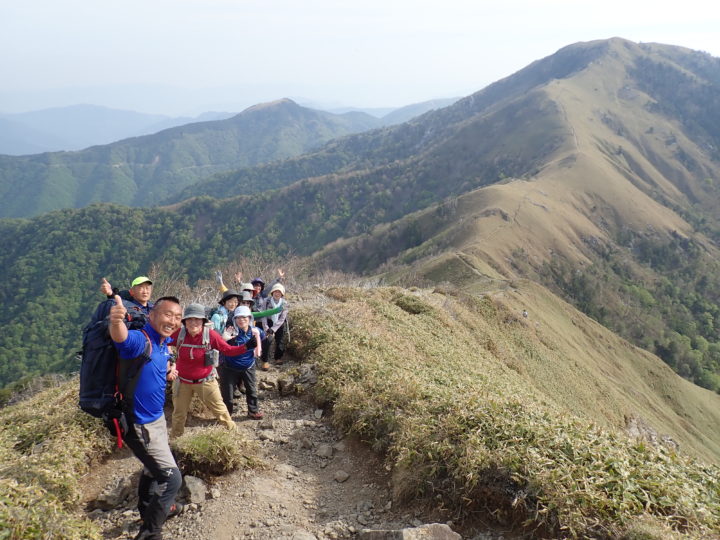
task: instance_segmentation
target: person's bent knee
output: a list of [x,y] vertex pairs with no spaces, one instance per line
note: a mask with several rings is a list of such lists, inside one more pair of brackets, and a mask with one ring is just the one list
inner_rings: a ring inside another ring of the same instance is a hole
[[158,480],[159,484],[164,484],[164,488],[160,497],[161,498],[162,506],[166,512],[169,512],[172,505],[175,501],[175,498],[179,491],[182,485],[182,474],[178,468],[168,468],[163,470],[163,478]]

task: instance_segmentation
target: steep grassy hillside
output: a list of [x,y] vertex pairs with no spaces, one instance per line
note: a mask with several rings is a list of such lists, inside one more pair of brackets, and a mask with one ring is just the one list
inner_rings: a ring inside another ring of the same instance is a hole
[[556,111],[534,90],[550,81],[570,77],[607,51],[608,42],[594,42],[567,47],[490,86],[447,107],[427,113],[401,125],[347,137],[330,143],[317,152],[269,166],[220,174],[169,198],[166,202],[177,202],[202,194],[216,196],[219,191],[229,194],[242,194],[258,183],[274,188],[285,186],[298,180],[342,174],[365,176],[370,170],[392,179],[399,174],[415,179],[418,175],[420,187],[428,174],[439,176],[438,182],[449,176],[465,190],[506,177],[529,174],[552,154],[568,135],[563,131],[557,132]]
[[[195,123],[165,130],[157,134],[133,138],[76,152],[59,152],[25,156],[0,156],[0,217],[19,217],[32,216],[55,209],[82,207],[94,202],[111,202],[135,206],[149,206],[216,172],[246,167],[293,156],[306,152],[335,137],[368,129],[380,124],[378,119],[357,113],[338,115],[302,108],[288,99],[252,107],[230,119]],[[266,189],[263,184],[247,187],[246,194]],[[220,188],[214,195],[223,197],[225,190]]]
[[[629,425],[643,425],[650,436],[670,435],[683,451],[717,464],[720,446],[717,430],[719,396],[686,383],[654,357],[626,343],[535,284],[521,283],[501,291],[432,293],[426,290],[330,290],[327,294],[340,302],[304,312],[296,329],[300,352],[316,362],[322,374],[321,394],[334,403],[335,421],[388,452],[388,462],[397,470],[395,492],[438,499],[462,515],[489,513],[503,522],[524,523],[542,537],[621,538],[645,516],[691,533],[674,511],[687,516],[685,502],[669,503],[669,493],[693,494],[695,488],[684,489],[672,469],[695,470],[704,484],[696,493],[703,502],[689,512],[701,520],[720,509],[716,468],[688,463],[672,450],[626,439],[624,428]],[[698,538],[720,526],[716,516],[705,522]]]
[[[498,522],[535,538],[709,538],[720,533],[720,432],[720,397],[682,380],[656,358],[622,340],[536,284],[519,280],[512,286],[466,284],[463,290],[335,287],[292,292],[293,312],[292,353],[301,361],[316,364],[318,386],[307,389],[326,407],[338,429],[355,433],[383,454],[392,476],[394,497],[424,500],[467,526]],[[0,410],[0,499],[0,523],[21,538],[91,538],[98,534],[90,523],[81,519],[77,503],[82,478],[87,482],[87,459],[110,447],[101,425],[75,408],[76,379],[23,403]]]
[[[522,179],[511,178],[457,197],[389,224],[380,225],[362,237],[340,239],[317,257],[332,267],[372,273],[381,264],[409,263],[450,250],[468,254],[506,278],[524,276],[544,282],[611,329],[660,356],[685,377],[713,390],[720,391],[720,290],[717,239],[718,180],[720,172],[712,150],[719,143],[718,132],[692,112],[692,104],[704,103],[712,110],[715,79],[720,76],[716,59],[679,48],[635,44],[619,39],[606,42],[608,53],[566,79],[552,81],[537,90],[560,115],[555,132],[568,135],[548,162]],[[677,102],[652,85],[653,69],[667,72],[687,101]],[[462,273],[444,270],[441,264],[432,263],[427,271],[415,271],[427,279],[455,282]],[[668,64],[668,57],[683,63]]]

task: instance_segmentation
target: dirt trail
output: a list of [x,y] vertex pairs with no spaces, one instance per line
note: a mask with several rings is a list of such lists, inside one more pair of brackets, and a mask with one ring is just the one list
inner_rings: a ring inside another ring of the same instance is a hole
[[[273,367],[268,372],[258,371],[260,406],[266,417],[260,421],[247,419],[244,395],[237,402],[234,418],[247,437],[258,442],[265,467],[259,470],[238,471],[220,478],[211,487],[212,495],[200,507],[192,508],[165,524],[165,537],[175,539],[273,539],[316,540],[351,538],[362,529],[396,529],[434,522],[445,522],[448,518],[436,512],[425,512],[419,507],[393,505],[390,477],[381,461],[366,445],[337,433],[324,413],[308,400],[294,396],[281,396],[277,389],[277,379],[285,371],[298,365],[290,359],[283,366]],[[88,501],[92,499],[115,478],[126,478],[141,468],[129,451],[122,451],[88,476]],[[132,497],[122,508],[106,512],[95,511],[94,519],[102,526],[105,538],[132,538],[140,526]],[[188,432],[208,422],[192,417],[188,421]],[[486,534],[476,534],[465,538],[490,539],[503,537]]]

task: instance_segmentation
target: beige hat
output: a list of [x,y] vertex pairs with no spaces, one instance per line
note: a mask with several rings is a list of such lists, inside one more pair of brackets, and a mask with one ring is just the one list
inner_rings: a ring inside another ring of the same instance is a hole
[[274,291],[280,291],[283,297],[285,294],[285,289],[283,285],[279,283],[276,283],[276,284],[272,286],[272,287],[270,291],[271,296]]

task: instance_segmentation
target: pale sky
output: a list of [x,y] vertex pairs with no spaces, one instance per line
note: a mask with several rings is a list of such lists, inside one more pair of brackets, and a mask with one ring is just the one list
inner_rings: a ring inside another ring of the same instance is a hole
[[320,106],[395,107],[432,99],[468,95],[569,44],[618,36],[638,42],[658,42],[698,49],[720,57],[720,7],[709,0],[662,1],[508,0],[489,3],[482,0],[367,0],[348,2],[341,0],[72,0],[3,0],[0,9],[0,112],[14,112],[84,103],[169,115],[193,115],[207,110],[239,111],[255,103],[287,97]]

